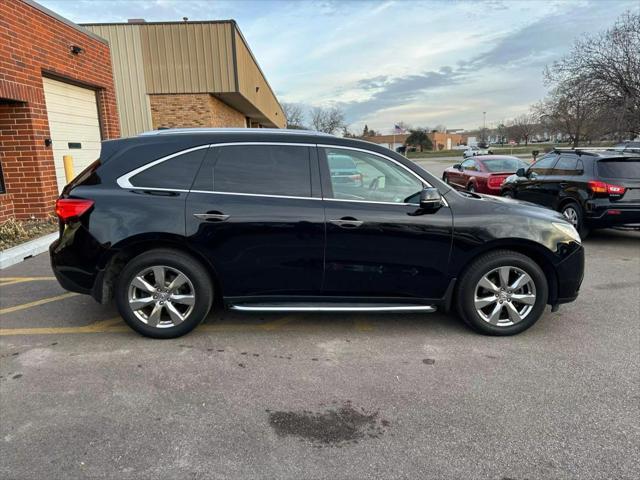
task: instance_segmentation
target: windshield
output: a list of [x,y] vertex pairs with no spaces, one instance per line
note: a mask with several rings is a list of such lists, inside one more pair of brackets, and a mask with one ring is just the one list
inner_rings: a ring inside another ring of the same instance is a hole
[[598,173],[600,177],[608,178],[631,179],[640,179],[640,158],[629,158],[627,159],[603,159],[598,161]]
[[498,157],[481,161],[489,172],[516,172],[520,168],[527,168],[528,164],[522,160],[514,157]]

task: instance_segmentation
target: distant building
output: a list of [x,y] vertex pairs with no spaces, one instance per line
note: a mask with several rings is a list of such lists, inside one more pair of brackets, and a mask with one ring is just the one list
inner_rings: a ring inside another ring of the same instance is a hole
[[450,150],[455,147],[466,143],[467,139],[465,135],[460,134],[456,133],[451,133],[448,131],[446,132],[432,132],[428,134],[428,135],[432,142],[433,146],[433,150]]
[[124,23],[86,24],[85,28],[109,41],[110,45],[121,130],[123,136],[135,135],[143,131],[166,127],[260,127],[283,128],[287,121],[279,103],[235,21],[146,22],[140,18]]
[[405,145],[406,140],[410,134],[398,134],[396,135],[379,135],[362,137],[359,139],[380,145],[390,149],[396,152],[398,147]]

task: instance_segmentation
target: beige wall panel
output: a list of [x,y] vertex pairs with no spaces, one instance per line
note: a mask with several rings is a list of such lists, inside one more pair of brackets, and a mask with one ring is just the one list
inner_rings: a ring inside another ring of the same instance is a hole
[[120,119],[121,133],[123,137],[136,135],[141,132],[151,130],[151,116],[148,96],[146,95],[145,74],[142,50],[138,25],[93,25],[85,27],[109,41],[111,53],[118,110]]

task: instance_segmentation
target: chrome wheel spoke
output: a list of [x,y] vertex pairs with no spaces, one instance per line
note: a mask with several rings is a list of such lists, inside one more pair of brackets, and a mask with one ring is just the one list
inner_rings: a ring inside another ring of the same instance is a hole
[[170,297],[170,301],[172,302],[181,304],[186,305],[193,305],[195,302],[195,297],[196,296],[192,295],[175,294]]
[[502,311],[503,307],[503,304],[497,303],[496,304],[496,305],[488,317],[488,321],[493,325],[497,325],[500,319],[500,315]]
[[155,302],[155,298],[154,300],[153,297],[145,297],[143,298],[139,298],[131,299],[129,300],[129,304],[133,311],[134,310],[139,310],[150,305]]
[[157,326],[160,321],[161,317],[161,313],[163,308],[163,305],[157,304],[155,304],[153,309],[151,313],[149,315],[147,319],[147,323],[148,325],[153,327]]
[[490,291],[494,292],[495,293],[500,291],[499,287],[497,286],[485,275],[481,279],[478,285],[483,288]]
[[507,312],[510,320],[514,323],[516,323],[522,320],[522,318],[520,314],[516,308],[512,303],[506,303]]
[[531,279],[528,274],[524,273],[522,273],[516,280],[514,283],[509,286],[510,289],[515,291],[518,290],[524,286],[531,281]]
[[497,300],[496,296],[490,296],[488,297],[478,298],[477,296],[475,299],[475,305],[476,309],[481,309],[492,304],[496,302]]
[[174,325],[177,325],[183,321],[184,319],[183,315],[181,314],[171,302],[167,302],[165,305],[167,311]]
[[500,267],[499,270],[500,286],[503,288],[508,288],[509,284],[509,278],[511,270],[511,268],[509,267]]
[[145,291],[149,293],[153,293],[157,290],[150,284],[140,275],[135,277],[131,283],[133,286],[137,288]]
[[161,266],[156,266],[152,268],[154,276],[155,282],[155,284],[157,288],[164,288],[165,286],[165,268]]
[[181,272],[170,284],[168,287],[171,290],[180,287],[186,283],[187,279]]
[[532,294],[515,294],[511,295],[511,302],[517,302],[528,305],[534,305],[536,300],[536,296]]

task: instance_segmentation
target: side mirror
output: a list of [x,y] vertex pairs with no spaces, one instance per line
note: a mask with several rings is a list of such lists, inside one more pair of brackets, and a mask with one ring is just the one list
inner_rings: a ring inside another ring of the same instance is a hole
[[516,172],[516,176],[519,177],[526,177],[526,173],[525,169],[521,167]]
[[438,189],[433,187],[427,187],[422,190],[420,194],[420,207],[423,211],[428,212],[432,212],[436,211],[441,208],[443,204],[441,195]]
[[462,168],[461,164],[457,163],[459,164],[454,164],[453,167],[454,168],[461,171],[462,169]]

